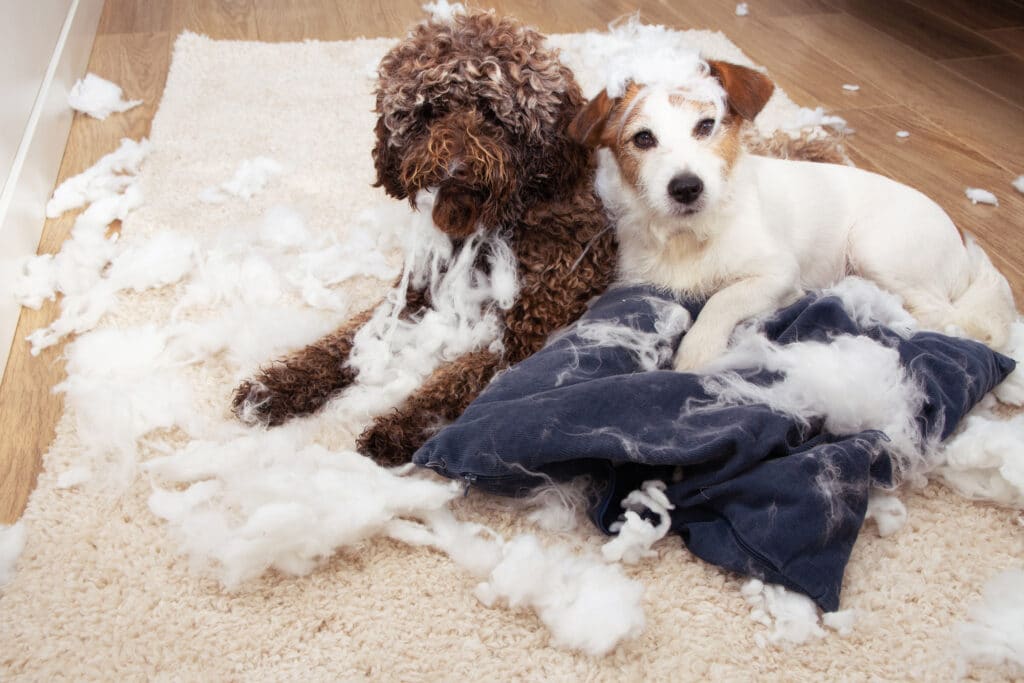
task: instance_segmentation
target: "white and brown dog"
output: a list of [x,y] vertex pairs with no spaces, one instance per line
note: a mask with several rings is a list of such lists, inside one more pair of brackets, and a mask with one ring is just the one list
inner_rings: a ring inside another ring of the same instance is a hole
[[883,176],[842,165],[773,159],[745,153],[739,140],[742,121],[755,119],[775,89],[768,77],[747,67],[709,60],[688,83],[625,84],[619,97],[602,90],[574,120],[569,134],[588,146],[603,148],[597,187],[617,224],[620,247],[620,277],[625,281],[650,283],[708,301],[678,350],[674,364],[677,370],[695,370],[725,351],[736,324],[795,300],[804,289],[830,286],[848,274],[858,275],[901,297],[906,308],[924,327],[941,331],[955,330],[999,348],[1003,346],[1016,313],[1009,285],[973,240],[964,240],[946,213],[924,194]]

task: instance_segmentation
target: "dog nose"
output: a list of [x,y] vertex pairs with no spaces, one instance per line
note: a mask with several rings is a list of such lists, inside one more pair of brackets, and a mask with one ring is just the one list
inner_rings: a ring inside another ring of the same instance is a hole
[[671,197],[677,201],[684,204],[690,204],[697,200],[703,191],[703,183],[699,177],[691,173],[686,173],[674,177],[668,184],[668,192]]

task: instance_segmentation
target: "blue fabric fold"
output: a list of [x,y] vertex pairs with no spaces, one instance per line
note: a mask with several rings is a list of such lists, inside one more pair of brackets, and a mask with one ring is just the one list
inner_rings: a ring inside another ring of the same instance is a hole
[[[805,593],[827,612],[838,609],[843,573],[864,518],[870,487],[892,485],[893,466],[888,437],[877,430],[841,435],[826,432],[820,419],[807,422],[759,404],[721,405],[705,388],[702,376],[650,367],[668,368],[680,339],[679,305],[696,318],[701,305],[646,286],[615,287],[594,301],[585,315],[538,353],[499,375],[458,420],[440,431],[415,454],[414,463],[494,493],[516,496],[547,480],[591,475],[599,492],[590,514],[606,533],[623,512],[619,502],[646,480],[663,480],[672,509],[672,529],[695,555],[722,567]],[[1013,370],[1014,362],[976,342],[922,331],[906,339],[880,325],[861,325],[849,315],[838,297],[810,294],[762,323],[765,336],[781,345],[798,341],[829,341],[840,335],[863,335],[898,350],[901,362],[927,396],[916,418],[921,435],[947,437],[973,405]],[[766,384],[780,380],[779,374],[757,368],[740,370],[747,381]],[[616,327],[627,332],[622,339],[607,333]]]

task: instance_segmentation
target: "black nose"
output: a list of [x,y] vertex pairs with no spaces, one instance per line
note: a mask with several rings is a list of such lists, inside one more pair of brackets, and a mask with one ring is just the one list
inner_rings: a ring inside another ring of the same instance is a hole
[[699,177],[690,173],[675,176],[668,184],[668,192],[671,197],[677,201],[684,204],[690,204],[696,201],[700,196],[703,190],[703,183]]

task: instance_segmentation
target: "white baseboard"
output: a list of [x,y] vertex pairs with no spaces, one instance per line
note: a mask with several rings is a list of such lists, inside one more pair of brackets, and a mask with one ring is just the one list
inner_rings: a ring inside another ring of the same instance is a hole
[[5,369],[21,309],[12,296],[13,286],[24,258],[36,253],[45,220],[44,207],[52,191],[59,171],[73,116],[67,104],[67,95],[75,81],[85,75],[104,0],[72,0],[10,173],[0,196],[0,367]]

